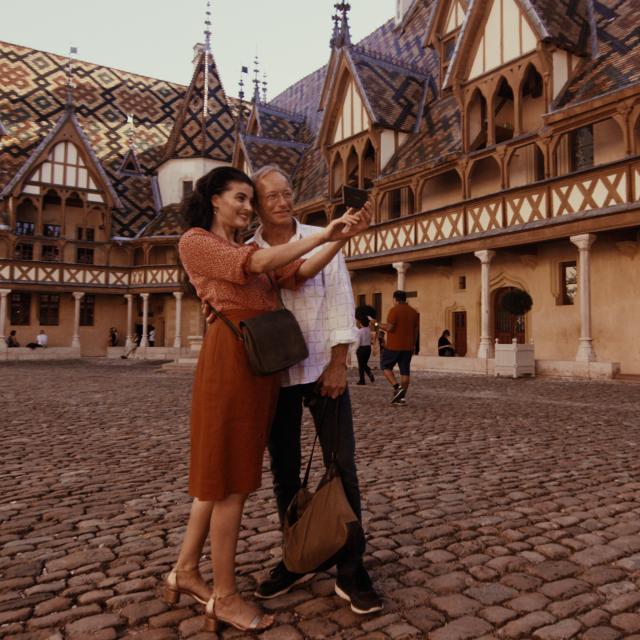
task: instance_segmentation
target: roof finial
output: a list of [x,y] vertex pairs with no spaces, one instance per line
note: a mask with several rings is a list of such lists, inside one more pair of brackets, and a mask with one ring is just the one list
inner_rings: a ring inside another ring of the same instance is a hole
[[211,5],[210,0],[207,0],[206,7],[205,28],[204,32],[205,38],[205,50],[210,53],[211,49]]
[[239,91],[238,96],[241,102],[243,101],[245,96],[244,87],[245,87],[244,76],[246,74],[248,74],[248,66],[241,66],[241,74],[239,82]]
[[257,55],[254,58],[254,67],[253,71],[254,77],[253,81],[254,87],[254,91],[252,101],[256,103],[260,103],[260,92],[259,69],[259,59]]
[[263,72],[262,81],[262,97],[263,103],[267,104],[267,86],[268,88],[267,76],[266,72]]
[[66,88],[66,107],[69,111],[73,109],[73,91],[74,85],[72,76],[73,72],[72,63],[75,58],[74,57],[77,53],[77,47],[73,46],[70,46],[69,56],[67,62],[66,68],[65,70],[67,79]]
[[332,17],[334,24],[332,35],[330,42],[330,48],[334,48],[336,45],[339,38],[340,29],[339,26],[340,18],[336,13]]
[[204,79],[203,102],[203,121],[205,124],[208,117],[209,89],[209,59],[211,52],[211,19],[210,0],[207,0],[206,7],[205,28],[204,33],[205,37],[204,50]]
[[336,40],[336,46],[341,47],[351,45],[351,40],[348,19],[348,14],[352,6],[347,2],[343,2],[334,4],[335,9],[342,14],[341,21],[340,31]]

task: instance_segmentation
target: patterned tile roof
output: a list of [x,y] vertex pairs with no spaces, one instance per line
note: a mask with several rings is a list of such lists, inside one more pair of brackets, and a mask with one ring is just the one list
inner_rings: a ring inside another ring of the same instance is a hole
[[640,4],[635,0],[599,0],[595,5],[595,16],[598,36],[599,56],[595,59],[587,61],[584,66],[570,83],[557,102],[557,108],[569,106],[640,82]]
[[[231,162],[235,138],[235,125],[212,55],[202,51],[196,64],[191,82],[184,98],[181,103],[179,112],[163,155],[163,160],[174,158],[207,157],[224,162]],[[205,84],[207,85],[209,97],[205,116],[204,101]]]
[[136,236],[140,238],[149,237],[178,237],[188,229],[180,211],[180,205],[174,204],[166,207]]
[[[114,214],[113,235],[132,238],[156,216],[157,204],[153,196],[153,181],[149,176],[161,161],[168,139],[176,121],[185,92],[185,86],[83,61],[75,61],[73,65],[75,114],[81,129],[110,180],[124,208]],[[63,115],[66,101],[66,57],[0,41],[0,112],[6,133],[0,140],[0,191],[5,187]],[[122,175],[119,170],[130,146],[130,127],[127,123],[128,113],[134,116],[137,158],[145,176]],[[241,109],[246,113],[246,106],[232,97],[229,101],[229,119]],[[211,103],[212,110],[222,109],[215,98]],[[226,137],[221,147],[227,147]]]
[[256,107],[260,136],[266,138],[283,140],[308,141],[312,136],[305,123],[305,117],[301,114],[287,112],[264,103],[258,103]]
[[589,10],[587,4],[590,0],[522,0],[523,7],[531,14],[532,9],[543,27],[548,39],[552,40],[562,48],[581,55],[589,54],[591,43],[591,28],[589,16]]
[[443,100],[439,100],[428,105],[425,115],[426,127],[420,134],[411,137],[398,151],[391,159],[383,171],[383,177],[411,168],[429,168],[447,160],[462,152],[462,139],[460,123],[460,114],[455,97],[449,97]]
[[346,52],[353,64],[353,68],[366,95],[367,101],[373,111],[374,123],[387,128],[410,132],[419,127],[423,112],[429,87],[432,86],[432,96],[436,89],[433,79],[414,69],[409,69],[379,56],[375,56],[363,49],[354,47]]
[[293,184],[296,195],[296,199],[299,204],[316,200],[326,198],[328,190],[328,182],[329,174],[327,165],[324,156],[318,147],[310,147],[301,159],[299,167],[293,178]]
[[318,111],[320,96],[327,70],[326,65],[304,77],[269,102],[269,106],[281,109],[304,116],[306,124],[314,135],[318,133],[321,123],[322,113]]
[[241,138],[241,143],[253,173],[267,164],[276,164],[286,173],[291,176],[295,173],[301,157],[307,147],[303,144],[292,141],[270,139],[270,138],[242,135]]

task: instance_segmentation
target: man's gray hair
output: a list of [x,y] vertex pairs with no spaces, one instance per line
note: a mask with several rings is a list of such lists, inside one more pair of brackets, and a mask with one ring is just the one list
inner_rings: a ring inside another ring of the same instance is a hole
[[274,164],[269,164],[262,167],[252,174],[251,178],[256,186],[257,187],[260,181],[270,174],[275,172],[280,174],[286,179],[291,187],[291,180],[289,175],[282,169],[278,165]]

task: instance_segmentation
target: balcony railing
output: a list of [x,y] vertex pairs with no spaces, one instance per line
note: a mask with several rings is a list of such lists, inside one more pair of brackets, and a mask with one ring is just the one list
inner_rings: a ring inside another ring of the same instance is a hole
[[497,233],[515,231],[527,224],[535,222],[543,226],[545,222],[556,222],[566,216],[628,204],[640,201],[640,162],[636,157],[571,174],[461,202],[435,210],[423,212],[373,225],[365,232],[351,239],[345,250],[347,258],[354,258],[440,244],[445,241],[453,242],[464,241],[488,232]]
[[125,267],[92,265],[83,265],[72,263],[53,263],[45,261],[25,261],[6,259],[0,259],[0,285],[59,285],[67,288],[80,287],[119,289],[124,290],[142,288],[148,289],[165,288],[175,289],[181,285],[181,270],[175,265]]

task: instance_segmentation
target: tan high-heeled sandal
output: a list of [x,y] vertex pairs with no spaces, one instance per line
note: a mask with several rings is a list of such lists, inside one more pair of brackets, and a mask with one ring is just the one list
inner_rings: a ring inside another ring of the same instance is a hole
[[184,577],[196,574],[203,581],[198,568],[182,570],[175,568],[168,574],[165,580],[164,599],[168,604],[174,604],[178,602],[181,593],[188,595],[201,604],[206,605],[208,599],[203,597],[195,592],[180,585],[180,576]]
[[204,630],[208,632],[217,632],[221,624],[228,624],[242,631],[251,631],[255,630],[262,631],[272,627],[276,618],[272,615],[261,613],[256,614],[248,626],[233,620],[219,616],[215,610],[216,601],[226,599],[238,594],[235,590],[234,592],[221,596],[214,593],[206,604]]

